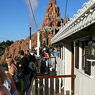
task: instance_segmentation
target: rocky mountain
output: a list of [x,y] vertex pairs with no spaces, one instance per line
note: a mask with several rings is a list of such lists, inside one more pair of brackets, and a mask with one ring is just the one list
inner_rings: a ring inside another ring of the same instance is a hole
[[[67,23],[69,19],[67,14],[66,19],[64,23],[63,20],[61,17],[60,11],[58,6],[56,4],[56,0],[50,0],[50,3],[49,1],[46,11],[46,15],[45,13],[44,19],[42,24],[42,28],[38,30],[40,32],[40,36],[41,44],[44,45],[50,45],[50,41],[53,36],[57,33],[64,24],[65,23]],[[24,50],[24,51],[28,49],[29,49],[29,37],[27,37],[26,40],[22,40],[14,42],[10,47],[5,49],[5,52],[1,59],[2,60],[4,60],[7,56],[11,55],[14,59],[15,56],[18,56],[18,51],[20,50]],[[37,31],[36,33],[32,34],[31,41],[32,39],[32,47],[36,47],[37,45]]]
[[[40,35],[42,38],[42,44],[46,45],[50,45],[51,43],[50,42],[51,38],[55,35],[64,24],[63,19],[61,17],[60,9],[59,8],[56,4],[56,0],[50,0],[50,3],[49,1],[46,11],[46,15],[45,13],[44,19],[42,24],[42,28],[40,30]],[[44,36],[46,33],[47,32],[48,37],[47,38]]]

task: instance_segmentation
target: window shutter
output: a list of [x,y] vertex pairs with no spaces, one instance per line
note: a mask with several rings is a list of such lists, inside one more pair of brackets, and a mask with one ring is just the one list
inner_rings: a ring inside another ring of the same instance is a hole
[[89,53],[88,49],[89,50],[88,46],[85,46],[85,73],[89,75],[91,75],[91,62],[87,61],[88,57],[88,51]]
[[75,44],[75,66],[78,70],[79,68],[79,42],[78,40]]

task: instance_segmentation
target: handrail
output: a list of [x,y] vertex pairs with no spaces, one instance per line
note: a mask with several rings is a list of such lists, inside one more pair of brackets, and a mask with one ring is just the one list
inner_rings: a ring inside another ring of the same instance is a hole
[[77,76],[75,75],[58,75],[56,76],[35,76],[34,79],[38,79],[47,78],[63,78],[61,77],[66,78],[70,78],[68,77],[75,78]]
[[[75,78],[76,77],[76,75],[36,76],[32,78],[31,84],[28,95],[35,95],[35,86],[33,86],[33,81],[35,85],[35,82],[34,81],[37,79],[39,80],[39,79],[46,79],[46,78]],[[41,86],[43,87],[44,90],[42,91],[44,93],[44,95],[46,95],[44,91],[46,89],[44,88],[45,82],[43,81],[44,82],[44,85]],[[59,92],[56,93],[61,93],[61,88],[60,87],[59,88],[60,89]],[[37,85],[39,87],[40,86],[40,83],[38,82],[38,85]],[[49,88],[49,93],[51,93]],[[39,93],[39,90],[38,90],[38,92],[36,92],[36,93]],[[48,86],[50,86],[50,84]],[[59,81],[61,81],[59,80]],[[51,83],[49,82],[49,83]],[[54,88],[56,88],[54,87]],[[32,90],[32,89],[34,89]],[[70,92],[70,93],[72,93]],[[49,80],[50,81],[50,80]],[[49,87],[50,88],[50,87]],[[38,89],[39,89],[39,88]],[[41,88],[42,89],[42,88]],[[64,90],[65,91],[65,90]],[[55,92],[54,92],[55,93]],[[38,95],[38,94],[37,94]],[[40,94],[39,94],[40,95]],[[55,95],[55,94],[54,95]],[[71,94],[70,94],[71,95]]]

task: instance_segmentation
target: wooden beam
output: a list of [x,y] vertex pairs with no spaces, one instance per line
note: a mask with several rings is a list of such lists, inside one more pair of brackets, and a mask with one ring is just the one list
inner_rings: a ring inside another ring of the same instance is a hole
[[75,75],[58,75],[56,76],[38,76],[34,77],[34,79],[38,79],[47,78],[75,78],[77,76]]

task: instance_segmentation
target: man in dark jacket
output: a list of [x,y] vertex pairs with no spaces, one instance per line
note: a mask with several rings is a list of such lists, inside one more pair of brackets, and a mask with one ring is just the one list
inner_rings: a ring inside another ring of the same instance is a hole
[[[33,54],[30,54],[29,50],[26,50],[25,55],[28,60],[30,64],[30,66],[29,64],[30,70],[30,83],[31,81],[34,76],[34,74],[36,74],[36,59],[33,53],[33,51],[30,52]],[[30,69],[33,68],[33,66],[31,63],[33,63],[35,66],[35,68],[33,69]],[[32,67],[31,67],[31,66],[32,66]]]
[[25,87],[25,92],[27,93],[29,89],[30,83],[30,71],[28,65],[29,67],[29,61],[28,60],[24,55],[24,51],[22,50],[19,51],[19,56],[21,57],[20,64],[21,69],[23,74],[23,79]]
[[36,59],[32,50],[32,54],[30,54],[29,50],[26,50],[25,55],[28,59],[30,63],[31,61],[35,63],[36,61]]

